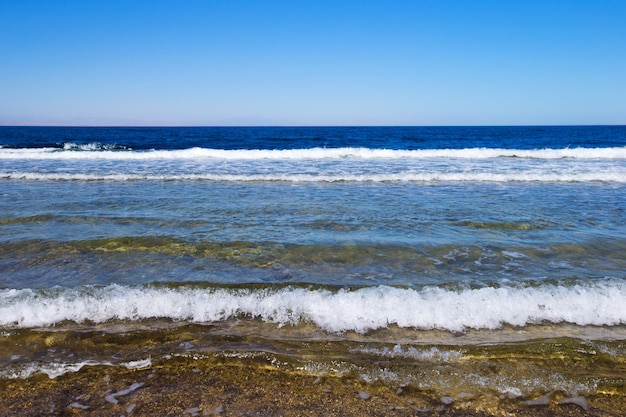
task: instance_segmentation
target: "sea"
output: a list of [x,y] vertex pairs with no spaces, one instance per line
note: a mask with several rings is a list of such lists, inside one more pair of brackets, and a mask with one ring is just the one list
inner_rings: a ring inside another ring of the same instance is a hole
[[286,367],[313,375],[346,375],[367,382],[421,390],[452,398],[486,396],[526,401],[554,391],[569,399],[624,392],[626,378],[626,126],[420,127],[11,127],[0,127],[0,379],[55,378],[95,366],[147,369],[179,357],[261,358],[274,368]]

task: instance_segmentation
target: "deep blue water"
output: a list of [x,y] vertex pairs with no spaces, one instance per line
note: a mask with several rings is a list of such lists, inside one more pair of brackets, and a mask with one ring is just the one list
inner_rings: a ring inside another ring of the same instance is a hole
[[522,127],[0,127],[0,146],[19,148],[58,147],[68,143],[83,144],[100,143],[139,150],[154,149],[185,149],[195,147],[222,149],[293,149],[321,147],[357,147],[385,149],[438,149],[445,148],[458,149],[479,147],[517,149],[563,148],[570,147],[620,147],[626,144],[626,126],[526,126]]

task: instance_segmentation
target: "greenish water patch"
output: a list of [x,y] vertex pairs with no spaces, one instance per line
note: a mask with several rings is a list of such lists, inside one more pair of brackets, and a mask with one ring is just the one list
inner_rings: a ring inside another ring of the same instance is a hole
[[[360,335],[348,333],[341,335],[322,332],[306,324],[295,327],[280,328],[254,320],[232,320],[227,322],[203,325],[188,325],[161,320],[149,320],[139,323],[113,322],[95,326],[66,323],[51,329],[16,330],[4,333],[0,338],[0,362],[3,380],[16,374],[27,377],[39,369],[49,369],[57,364],[98,363],[122,367],[150,359],[149,364],[157,364],[178,357],[212,360],[222,358],[262,358],[277,368],[296,370],[315,376],[350,376],[370,383],[375,382],[397,388],[433,391],[436,395],[464,396],[502,395],[510,399],[527,399],[550,393],[558,392],[565,396],[589,396],[609,392],[624,395],[624,376],[626,372],[626,347],[623,340],[588,340],[571,337],[543,338],[502,341],[498,332],[480,332],[483,342],[448,333],[401,331],[396,340],[384,341],[384,334]],[[552,330],[539,327],[533,330],[538,335]],[[510,329],[512,335],[520,332]]]
[[0,243],[0,287],[63,285],[59,280],[75,280],[74,284],[115,282],[141,284],[154,281],[205,281],[221,283],[280,282],[306,282],[320,284],[357,285],[437,285],[447,283],[480,283],[492,285],[501,279],[543,282],[553,280],[580,280],[612,277],[621,278],[626,267],[626,242],[619,239],[598,239],[581,244],[559,243],[542,246],[496,245],[487,242],[483,245],[464,245],[456,244],[430,245],[354,243],[314,243],[290,244],[250,241],[211,241],[152,235],[148,236],[128,236],[97,239],[61,241],[39,239]]
[[554,226],[554,224],[549,222],[543,223],[521,222],[485,222],[467,221],[457,222],[457,225],[477,229],[511,231],[516,231],[539,230]]
[[55,216],[49,215],[33,215],[31,216],[21,217],[5,219],[0,219],[0,226],[10,225],[14,225],[26,223],[36,223],[47,222],[51,220]]

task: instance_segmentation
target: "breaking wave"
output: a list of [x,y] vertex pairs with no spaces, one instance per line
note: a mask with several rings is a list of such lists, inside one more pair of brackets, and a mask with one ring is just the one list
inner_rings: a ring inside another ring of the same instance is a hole
[[251,160],[264,159],[291,160],[326,159],[398,159],[450,158],[469,159],[515,158],[536,159],[626,159],[626,147],[594,148],[532,149],[533,150],[484,148],[407,150],[360,148],[322,148],[273,150],[265,149],[226,150],[222,149],[194,148],[179,150],[160,150],[134,151],[122,145],[107,145],[98,143],[82,144],[67,143],[61,148],[0,148],[0,159],[55,159],[59,160],[72,159],[137,160],[151,160],[170,159],[174,160],[199,159]]
[[154,318],[203,323],[239,318],[258,319],[281,326],[311,323],[328,332],[354,331],[361,333],[390,326],[457,331],[468,329],[496,329],[504,325],[521,326],[544,323],[569,323],[579,325],[610,326],[626,324],[626,282],[619,280],[569,286],[549,285],[534,287],[488,287],[475,289],[455,290],[436,287],[426,287],[420,290],[385,286],[335,290],[298,287],[272,288],[235,288],[159,287],[129,287],[116,284],[104,287],[82,287],[75,289],[34,290],[30,289],[7,289],[0,291],[0,326],[7,328],[25,328],[55,325],[64,321],[101,323],[113,320],[137,321]]

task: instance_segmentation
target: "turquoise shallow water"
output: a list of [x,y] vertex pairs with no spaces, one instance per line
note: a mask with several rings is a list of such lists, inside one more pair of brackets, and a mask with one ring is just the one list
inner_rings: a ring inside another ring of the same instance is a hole
[[[5,181],[0,206],[4,216],[0,225],[3,237],[1,285],[6,288],[50,287],[56,285],[127,283],[144,284],[154,281],[200,281],[237,284],[260,282],[294,282],[344,286],[385,284],[418,287],[430,284],[496,284],[503,280],[515,283],[568,280],[581,281],[624,277],[626,236],[624,206],[626,188],[622,184],[452,183],[366,183],[298,184],[280,182],[146,181],[100,182],[54,181]],[[141,274],[130,272],[139,267]]]

